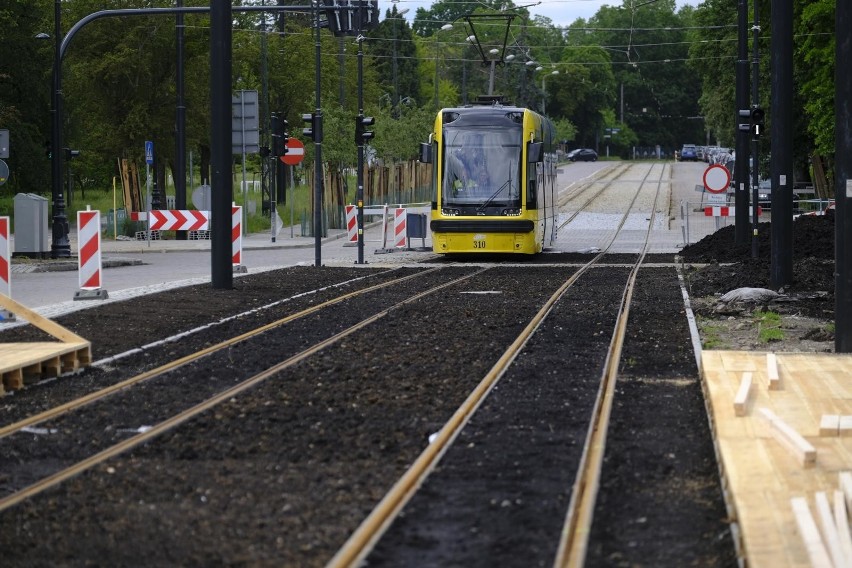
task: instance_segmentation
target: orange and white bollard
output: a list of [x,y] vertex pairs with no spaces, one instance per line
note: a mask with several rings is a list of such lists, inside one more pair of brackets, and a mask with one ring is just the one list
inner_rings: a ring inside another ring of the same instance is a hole
[[7,215],[0,217],[0,292],[11,298],[11,288],[10,261],[11,257],[9,235],[10,219]]
[[231,236],[232,244],[232,258],[233,272],[242,273],[247,273],[247,268],[242,263],[242,206],[232,205],[232,232]]
[[102,273],[101,252],[100,211],[78,211],[77,215],[78,237],[78,269],[80,290],[75,293],[74,300],[89,299],[105,299],[109,296],[102,286],[101,277]]
[[345,245],[357,244],[358,240],[357,213],[357,206],[349,204],[345,206],[345,215],[347,230],[347,242]]
[[394,218],[394,246],[397,248],[407,248],[407,229],[406,225],[407,219],[407,209],[403,208],[396,208]]

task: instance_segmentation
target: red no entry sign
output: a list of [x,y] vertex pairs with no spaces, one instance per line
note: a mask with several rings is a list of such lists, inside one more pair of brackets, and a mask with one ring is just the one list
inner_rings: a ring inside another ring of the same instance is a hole
[[298,139],[290,137],[287,143],[287,153],[281,156],[280,158],[282,162],[288,165],[298,165],[304,158],[305,149],[303,143]]
[[708,167],[704,172],[703,179],[706,190],[712,193],[719,194],[726,192],[730,184],[731,178],[729,170],[723,164],[715,164]]

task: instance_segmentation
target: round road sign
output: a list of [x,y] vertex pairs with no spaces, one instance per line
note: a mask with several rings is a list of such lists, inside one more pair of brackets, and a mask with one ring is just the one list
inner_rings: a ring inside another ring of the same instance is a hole
[[287,147],[287,153],[281,156],[280,155],[280,160],[287,165],[298,165],[304,158],[305,149],[304,145],[300,140],[290,137],[286,145]]
[[704,186],[710,193],[720,194],[727,191],[731,180],[731,175],[728,169],[723,164],[715,164],[708,167],[705,171],[703,177]]
[[0,160],[0,185],[4,185],[7,180],[10,172],[8,166],[4,160]]

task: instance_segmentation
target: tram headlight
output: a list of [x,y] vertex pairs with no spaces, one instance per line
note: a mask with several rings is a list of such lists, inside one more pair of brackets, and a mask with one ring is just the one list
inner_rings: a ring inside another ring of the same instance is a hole
[[460,210],[458,209],[442,208],[441,212],[443,216],[456,216],[460,215]]
[[503,209],[502,211],[502,215],[505,216],[520,216],[522,211],[518,208],[511,208],[509,209]]

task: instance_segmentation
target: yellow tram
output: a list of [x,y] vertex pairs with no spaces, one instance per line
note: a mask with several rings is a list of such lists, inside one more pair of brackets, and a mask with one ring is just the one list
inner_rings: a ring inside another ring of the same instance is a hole
[[491,102],[491,104],[442,109],[437,115],[429,142],[421,144],[420,159],[433,165],[431,216],[430,228],[432,232],[433,250],[437,253],[510,253],[533,254],[540,252],[556,239],[555,199],[556,159],[554,152],[554,127],[548,119],[528,109]]

